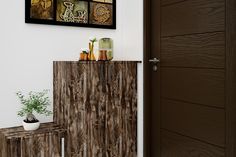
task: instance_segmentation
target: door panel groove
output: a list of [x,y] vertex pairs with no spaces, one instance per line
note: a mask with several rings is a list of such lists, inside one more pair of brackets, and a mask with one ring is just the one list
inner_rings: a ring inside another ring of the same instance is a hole
[[225,94],[224,90],[225,74],[224,70],[204,69],[194,69],[174,68],[160,68],[161,78],[161,96],[185,101],[199,104],[203,104],[211,106],[220,107],[225,107]]
[[162,149],[161,151],[162,157],[225,157],[225,149],[216,147],[212,145],[186,137],[170,132],[163,130],[161,131],[162,137],[161,141],[162,143]]
[[212,33],[225,33],[225,31],[205,31],[207,32],[194,33],[184,34],[176,35],[162,36],[161,39],[170,38],[179,37],[184,36],[197,35],[202,35]]
[[[173,5],[187,1],[187,0],[174,0],[174,2],[168,2],[168,0],[162,0],[161,2],[162,2],[162,5],[161,5],[162,7],[170,6]],[[171,1],[171,0],[170,0]],[[172,1],[173,1],[173,0]]]
[[200,68],[223,69],[225,66],[225,33],[223,32],[218,32],[216,33],[198,34],[186,36],[182,36],[170,38],[165,38],[160,41],[162,41],[161,48],[161,66],[184,67]]
[[197,141],[210,145],[221,149],[225,149],[225,147],[213,144],[206,141],[201,140],[193,137],[182,134],[175,131],[164,128],[161,128],[161,130],[167,131],[167,132],[179,135],[187,138],[192,139],[196,141]]
[[162,96],[161,99],[164,99],[174,101],[180,102],[187,103],[200,106],[205,107],[213,108],[218,109],[223,109],[223,110],[226,108],[222,107],[212,106],[208,105],[195,103],[191,102],[178,99],[176,99],[165,97]]
[[225,110],[223,109],[219,109],[202,106],[186,103],[170,100],[162,99],[161,102],[161,128],[163,128],[180,133],[181,134],[201,140],[209,143],[223,147],[225,146]]

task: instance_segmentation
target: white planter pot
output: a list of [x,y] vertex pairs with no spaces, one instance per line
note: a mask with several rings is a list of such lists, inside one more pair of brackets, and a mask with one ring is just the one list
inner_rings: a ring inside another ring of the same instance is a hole
[[40,124],[40,122],[32,123],[27,123],[23,121],[22,124],[23,122],[23,126],[24,130],[29,131],[37,130],[39,128]]

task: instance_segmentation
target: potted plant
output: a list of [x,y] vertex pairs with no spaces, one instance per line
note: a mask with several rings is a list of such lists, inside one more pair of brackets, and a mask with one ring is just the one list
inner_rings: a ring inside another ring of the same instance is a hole
[[20,91],[16,93],[16,94],[20,101],[22,105],[22,107],[20,111],[18,112],[18,116],[22,116],[20,117],[26,116],[26,119],[23,120],[23,125],[24,129],[28,131],[32,130],[36,130],[39,128],[40,124],[39,120],[34,116],[34,113],[43,114],[47,116],[51,115],[52,113],[51,111],[47,110],[47,108],[50,104],[50,101],[48,95],[47,97],[48,91],[49,90],[45,90],[41,92],[29,92],[28,96],[27,97],[21,92]]

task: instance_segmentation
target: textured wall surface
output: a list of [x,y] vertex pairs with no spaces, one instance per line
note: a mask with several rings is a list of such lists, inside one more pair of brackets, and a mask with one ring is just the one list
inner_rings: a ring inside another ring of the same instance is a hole
[[66,151],[65,149],[66,156],[71,157],[137,157],[137,62],[120,62],[115,62],[54,62],[54,121],[59,124],[63,125],[67,129],[67,133],[65,141]]

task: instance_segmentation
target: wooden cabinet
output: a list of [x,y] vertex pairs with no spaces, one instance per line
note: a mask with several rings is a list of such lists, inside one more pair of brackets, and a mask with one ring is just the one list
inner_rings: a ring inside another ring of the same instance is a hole
[[23,127],[16,127],[12,128],[0,129],[0,157],[61,157],[62,155],[62,138],[64,138],[64,136],[65,130],[57,125],[56,125],[52,123],[43,123],[45,124],[41,124],[40,128],[38,130],[34,131],[24,131]]
[[94,62],[71,62],[59,61],[54,63],[54,121],[68,130],[65,139],[66,157],[114,157],[133,157],[137,156],[137,62],[135,61]]

